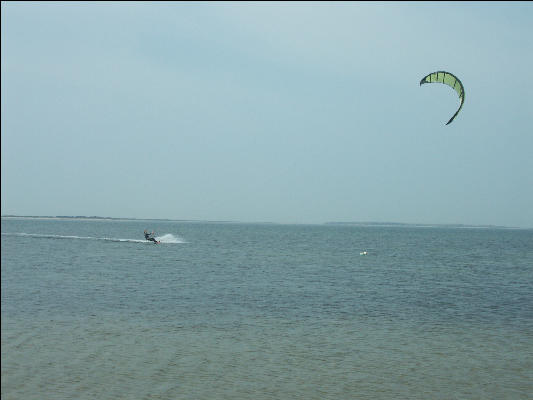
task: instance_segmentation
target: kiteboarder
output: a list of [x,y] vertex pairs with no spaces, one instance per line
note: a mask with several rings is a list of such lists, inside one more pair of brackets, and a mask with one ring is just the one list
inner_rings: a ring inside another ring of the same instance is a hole
[[155,243],[160,243],[152,236],[154,235],[154,231],[153,230],[150,234],[146,229],[144,231],[144,235],[145,239],[149,241],[153,241]]

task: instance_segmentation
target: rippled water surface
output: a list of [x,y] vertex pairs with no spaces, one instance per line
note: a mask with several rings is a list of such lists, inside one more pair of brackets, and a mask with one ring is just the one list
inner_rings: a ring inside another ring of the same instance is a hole
[[[2,399],[457,399],[532,399],[533,389],[533,230],[377,227],[188,223],[153,221],[2,219],[1,282],[1,393]],[[143,241],[143,229],[155,229],[162,241],[159,246]]]

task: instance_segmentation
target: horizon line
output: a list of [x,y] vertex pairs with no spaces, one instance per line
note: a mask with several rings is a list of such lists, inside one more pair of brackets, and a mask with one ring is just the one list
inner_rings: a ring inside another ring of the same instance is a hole
[[416,227],[452,227],[475,228],[521,229],[533,229],[533,228],[512,226],[508,226],[489,224],[475,224],[453,223],[421,223],[399,222],[392,222],[388,221],[384,222],[374,221],[331,221],[312,223],[303,223],[292,222],[285,223],[281,222],[259,221],[223,220],[180,219],[162,218],[146,218],[124,217],[83,216],[79,215],[75,216],[61,215],[54,216],[34,215],[22,215],[6,214],[0,216],[2,218],[52,219],[79,219],[102,220],[124,220],[182,222],[203,223],[230,223],[253,224],[267,224],[290,225],[336,225],[367,226]]

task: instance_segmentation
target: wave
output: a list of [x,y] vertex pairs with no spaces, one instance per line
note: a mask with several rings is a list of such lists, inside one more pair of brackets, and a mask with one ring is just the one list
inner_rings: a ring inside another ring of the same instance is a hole
[[[152,244],[154,242],[140,239],[119,238],[101,237],[76,236],[74,235],[66,235],[44,234],[20,233],[6,233],[2,232],[1,234],[4,236],[33,237],[35,238],[58,239],[92,240],[119,242],[144,243],[142,244]],[[171,234],[166,234],[156,238],[160,243],[169,244],[173,244],[186,243],[184,240]]]

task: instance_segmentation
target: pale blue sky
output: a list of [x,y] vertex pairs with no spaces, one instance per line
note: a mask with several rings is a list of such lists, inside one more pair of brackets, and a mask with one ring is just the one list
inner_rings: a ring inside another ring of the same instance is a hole
[[[417,3],[370,2],[310,3],[92,3],[73,2],[49,3],[1,2],[1,213],[23,215],[93,215],[119,217],[319,223],[329,221],[361,221],[484,224],[533,227],[533,79],[533,2]],[[463,109],[450,125],[444,126],[459,105],[454,90],[438,84],[419,86],[420,78],[438,69],[455,73],[465,85],[466,99]]]

